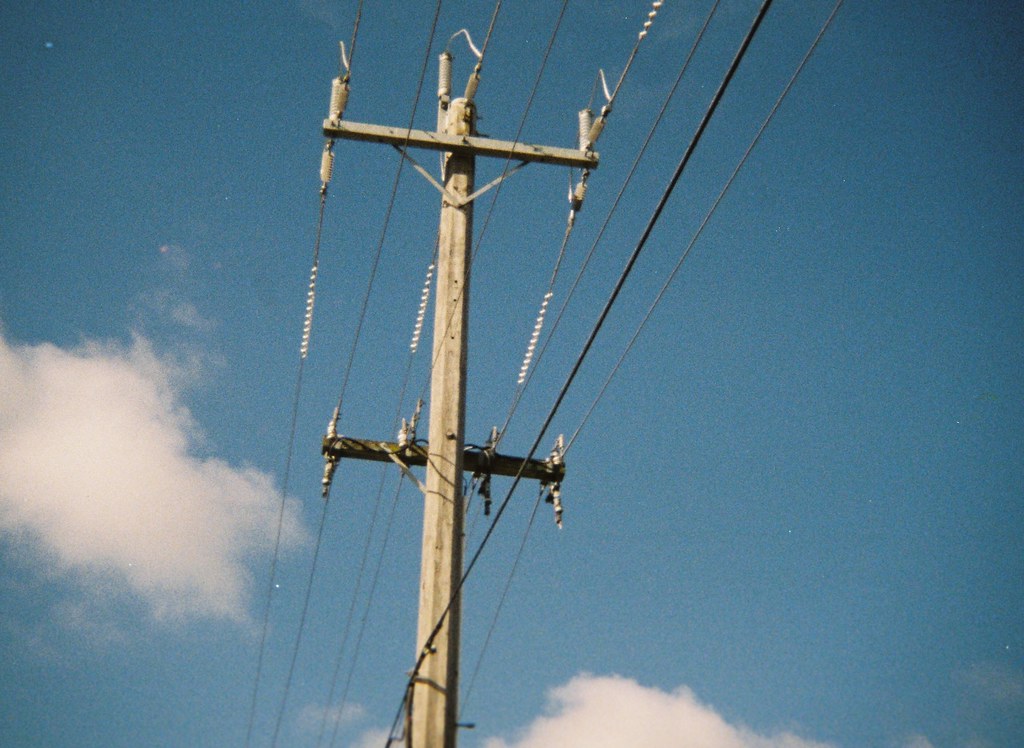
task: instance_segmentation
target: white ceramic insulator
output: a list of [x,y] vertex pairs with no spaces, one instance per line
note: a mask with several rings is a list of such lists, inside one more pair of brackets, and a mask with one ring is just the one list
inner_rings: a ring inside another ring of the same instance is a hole
[[308,356],[309,345],[315,300],[315,288],[318,269],[317,265],[312,266],[304,320],[302,338],[300,348],[300,355],[303,360]]
[[341,119],[346,105],[349,93],[349,86],[339,77],[333,79],[329,113],[329,119],[336,122]]
[[577,203],[582,204],[586,194],[587,188],[587,181],[581,181],[576,187],[573,196],[574,202]]
[[593,113],[588,107],[578,112],[579,122],[579,150],[584,151],[588,151],[591,145],[589,136],[593,125]]
[[468,101],[472,102],[479,86],[480,78],[478,73],[474,72],[469,79],[465,91],[464,98]]
[[451,89],[452,67],[452,56],[448,51],[441,53],[439,60],[439,74],[438,95],[439,99],[446,99],[450,97]]
[[410,353],[416,353],[424,322],[427,305],[429,300],[431,281],[435,266],[431,264],[428,269],[417,315],[414,331],[410,345]]
[[536,319],[534,328],[524,358],[516,384],[523,384],[537,346],[548,304],[553,295],[553,291],[548,291],[545,295],[538,315]]
[[326,186],[330,182],[333,171],[334,155],[329,146],[325,146],[322,156],[322,159],[320,171],[320,177],[322,184]]

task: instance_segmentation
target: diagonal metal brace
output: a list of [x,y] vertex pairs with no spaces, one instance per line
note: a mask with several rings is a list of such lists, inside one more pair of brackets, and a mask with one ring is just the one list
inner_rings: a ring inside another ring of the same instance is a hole
[[390,458],[402,471],[407,477],[415,483],[424,495],[428,494],[425,484],[412,472],[407,464],[400,459],[398,455],[392,452],[387,454]]
[[456,207],[462,207],[471,202],[523,168],[528,162],[522,161],[514,167],[506,171],[483,187],[463,198],[454,194],[445,188],[426,168],[421,165],[409,154],[407,150],[392,143],[396,151],[404,158],[408,160],[416,171],[420,174],[431,184],[442,193],[448,203]]

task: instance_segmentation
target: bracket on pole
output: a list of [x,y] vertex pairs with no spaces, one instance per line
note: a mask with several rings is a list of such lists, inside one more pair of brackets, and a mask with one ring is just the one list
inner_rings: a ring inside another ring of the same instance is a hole
[[408,153],[406,149],[393,144],[396,151],[404,158],[408,160],[416,171],[422,176],[442,194],[448,203],[456,207],[463,207],[491,189],[526,166],[528,162],[522,161],[512,168],[506,171],[480,189],[463,198],[454,194],[448,190]]

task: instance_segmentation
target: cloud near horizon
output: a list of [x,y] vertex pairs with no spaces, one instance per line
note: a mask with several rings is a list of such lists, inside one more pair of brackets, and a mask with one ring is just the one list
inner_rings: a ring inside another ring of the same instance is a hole
[[644,746],[650,748],[829,748],[830,744],[812,741],[788,732],[767,736],[757,734],[744,727],[731,725],[710,707],[699,702],[690,689],[681,687],[669,692],[645,686],[624,677],[580,675],[548,692],[548,715],[537,718],[511,742],[493,737],[484,743],[485,748],[613,748],[629,745]]
[[[280,505],[279,491],[271,475],[250,467],[235,467],[220,459],[194,455],[202,434],[180,398],[181,372],[155,354],[147,340],[137,336],[130,346],[90,343],[68,351],[49,344],[12,346],[0,333],[0,535],[27,541],[49,561],[47,572],[73,576],[93,592],[112,576],[147,603],[156,619],[211,617],[248,622],[247,600],[252,578],[246,563],[273,548]],[[282,548],[294,547],[306,537],[293,501],[288,501],[284,515]]]

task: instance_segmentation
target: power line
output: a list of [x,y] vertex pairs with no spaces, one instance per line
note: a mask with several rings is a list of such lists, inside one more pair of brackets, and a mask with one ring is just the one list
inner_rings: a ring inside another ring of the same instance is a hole
[[[405,159],[399,161],[384,218],[383,226],[371,267],[370,275],[362,302],[350,352],[343,376],[336,408],[335,426],[340,415],[357,348],[368,307],[370,295],[373,287],[387,234]],[[407,130],[407,136],[412,131],[421,96],[441,8],[442,0],[437,0],[428,36],[425,53],[417,85],[416,92]]]
[[586,269],[605,233],[617,208],[670,104],[715,13],[720,1],[716,0],[708,14],[691,47],[684,62],[638,152],[588,252],[575,277],[538,354],[533,368],[528,374],[522,387],[517,389],[499,434],[504,435],[532,377],[545,353],[578,286]]
[[298,630],[293,648],[289,667],[271,741],[272,746],[276,747],[290,690],[307,617],[313,583],[318,560],[329,502],[325,499],[323,503],[310,571],[307,582],[302,610],[300,616]]
[[789,92],[826,31],[831,24],[844,0],[839,0],[826,20],[803,58],[764,120],[723,187],[702,220],[685,249],[619,357],[577,428],[566,444],[566,453],[573,444],[600,400],[670,285],[726,193],[729,189],[781,104]]
[[[329,488],[328,484],[321,514],[310,572],[307,583],[303,606],[284,689],[273,735],[273,744],[276,745],[293,677],[295,665],[303,636],[329,501]],[[400,162],[395,178],[381,234],[361,308],[334,418],[335,424],[340,413],[368,304],[382,252],[402,170],[402,163]],[[441,0],[438,0],[427,41],[425,53],[409,123],[409,130],[411,130],[417,110],[441,7]],[[323,209],[330,173],[330,158],[325,158],[326,166],[322,167],[321,207],[314,264],[314,280],[319,248],[323,217]],[[259,674],[253,697],[246,744],[250,744]],[[269,613],[269,598],[264,621],[259,662],[259,670],[262,666],[265,635]],[[354,53],[362,7],[360,2],[354,27],[351,47]],[[298,404],[298,390],[297,386],[293,417],[291,442],[294,443],[295,421]],[[279,550],[275,549],[273,568],[275,568]],[[310,310],[307,301],[307,326],[310,319]],[[331,152],[329,144],[325,152],[329,156]],[[300,362],[299,382],[301,382],[301,363],[303,356]],[[346,84],[349,76],[347,71],[344,79]],[[270,589],[274,589],[272,578]],[[291,458],[291,448],[289,454],[289,465]],[[278,526],[278,539],[281,534]],[[303,352],[305,352],[305,334]],[[343,55],[342,63],[346,62]]]
[[301,395],[303,375],[310,339],[315,293],[327,192],[327,179],[321,185],[318,216],[311,273],[309,284],[297,372],[292,404],[288,443],[280,499],[273,553],[262,619],[260,641],[247,726],[245,746],[250,746],[260,682],[262,674],[271,604],[276,577],[287,492],[290,481],[291,465],[293,459],[299,406]]
[[[554,335],[559,323],[580,280],[617,207],[669,105],[719,5],[716,0],[706,17],[673,83],[665,97],[664,101],[616,196],[608,213],[557,315],[550,332],[537,357],[537,366]],[[494,613],[463,698],[463,707],[468,701],[509,591],[540,502],[536,502]],[[499,434],[505,433],[536,368],[536,364],[523,386],[518,389]]]

